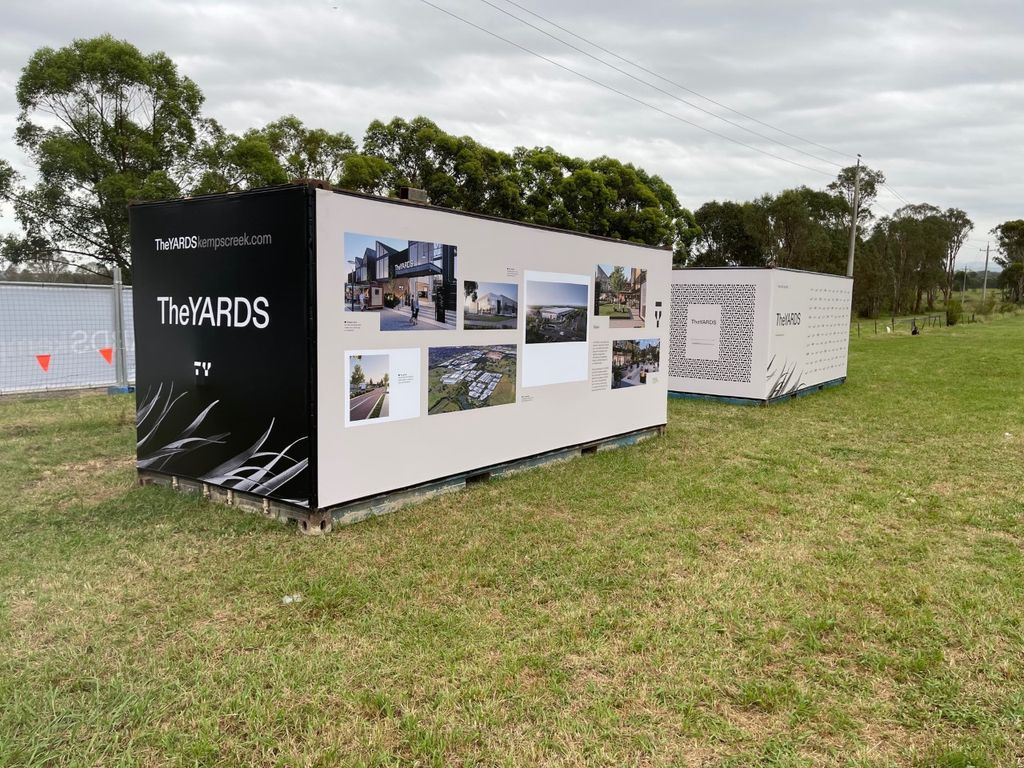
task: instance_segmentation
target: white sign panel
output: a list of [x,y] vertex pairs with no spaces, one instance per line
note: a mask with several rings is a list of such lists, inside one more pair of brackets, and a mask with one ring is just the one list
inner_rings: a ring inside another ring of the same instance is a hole
[[587,338],[590,297],[590,276],[586,275],[528,271],[524,272],[526,316],[524,324],[523,387],[535,387],[561,383],[585,381],[588,373],[587,360],[588,349]]
[[773,273],[772,308],[770,322],[771,363],[766,373],[768,399],[798,392],[809,387],[846,377],[852,293],[852,281],[844,277],[775,269]]
[[667,415],[667,378],[661,373],[662,351],[668,347],[668,310],[671,254],[667,251],[466,215],[421,206],[320,190],[316,191],[316,441],[318,506],[326,507],[665,423]]
[[718,360],[720,355],[721,337],[721,304],[688,304],[687,309],[687,332],[685,346],[685,353],[688,358],[699,360]]

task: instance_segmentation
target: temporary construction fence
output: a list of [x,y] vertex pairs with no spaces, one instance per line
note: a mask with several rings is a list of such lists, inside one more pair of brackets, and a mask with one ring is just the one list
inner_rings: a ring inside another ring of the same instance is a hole
[[95,285],[16,282],[0,282],[0,395],[55,390],[100,387],[127,388],[135,379],[135,353],[133,319],[133,295],[130,287],[123,287],[116,276],[112,285]]

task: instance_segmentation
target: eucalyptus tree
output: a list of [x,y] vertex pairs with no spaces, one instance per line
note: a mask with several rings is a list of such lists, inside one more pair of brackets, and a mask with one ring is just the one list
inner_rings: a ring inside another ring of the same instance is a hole
[[999,253],[995,259],[998,264],[1003,267],[1000,282],[1010,300],[1017,303],[1024,301],[1024,219],[1005,221],[990,231],[997,237]]
[[32,188],[21,188],[13,194],[13,207],[29,241],[47,244],[54,253],[88,257],[130,273],[127,203],[136,199],[159,199],[180,195],[188,188],[203,96],[195,82],[180,74],[174,62],[162,52],[145,54],[130,43],[105,35],[90,39],[79,39],[62,48],[41,47],[31,56],[15,87],[19,111],[15,138],[35,163],[38,181]]
[[945,281],[943,287],[944,300],[948,303],[953,290],[957,256],[965,243],[974,226],[972,221],[963,210],[955,208],[947,208],[940,216],[946,224],[946,246],[944,267],[945,271]]

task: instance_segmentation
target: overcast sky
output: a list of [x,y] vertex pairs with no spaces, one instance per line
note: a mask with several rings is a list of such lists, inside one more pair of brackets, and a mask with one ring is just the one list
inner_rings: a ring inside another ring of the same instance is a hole
[[[894,190],[909,201],[964,208],[977,224],[962,260],[970,263],[996,223],[1024,216],[1024,10],[1021,0],[818,1],[637,0],[633,2],[516,0],[520,5],[703,96],[830,149],[805,143],[734,114],[620,62],[501,0],[489,1],[686,100],[818,157],[809,157],[718,120],[584,56],[478,0],[429,0],[476,24],[663,111],[808,167],[801,167],[760,154],[612,92],[471,27],[417,0],[254,0],[247,2],[128,0],[3,0],[0,22],[0,154],[24,173],[32,170],[12,137],[16,121],[15,85],[22,66],[34,50],[108,32],[147,51],[164,50],[206,95],[205,112],[236,133],[291,112],[311,126],[346,131],[359,140],[370,120],[426,115],[448,132],[467,135],[498,149],[547,144],[567,154],[589,157],[605,154],[636,164],[670,182],[683,204],[694,209],[711,198],[744,200],[802,184],[821,188],[860,151],[869,166],[882,169]],[[903,203],[883,191],[878,203],[891,211]]]

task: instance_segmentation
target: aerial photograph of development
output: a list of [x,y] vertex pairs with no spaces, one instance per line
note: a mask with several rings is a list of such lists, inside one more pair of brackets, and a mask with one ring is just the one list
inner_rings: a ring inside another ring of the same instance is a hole
[[359,421],[389,416],[388,400],[389,384],[389,354],[351,355],[349,359],[349,421]]
[[511,283],[464,281],[464,330],[517,329],[518,305],[518,285]]
[[527,311],[526,322],[526,343],[585,342],[587,337],[587,302],[589,286],[584,283],[528,280],[526,286]]
[[515,345],[433,347],[429,349],[428,400],[428,414],[459,411],[512,403],[515,401],[517,352]]
[[611,328],[634,327],[641,327],[645,326],[646,302],[646,270],[598,263],[595,274],[594,316],[609,316],[609,324]]
[[613,341],[612,382],[612,389],[631,387],[646,384],[648,380],[648,375],[659,371],[660,353],[660,339],[641,339]]

